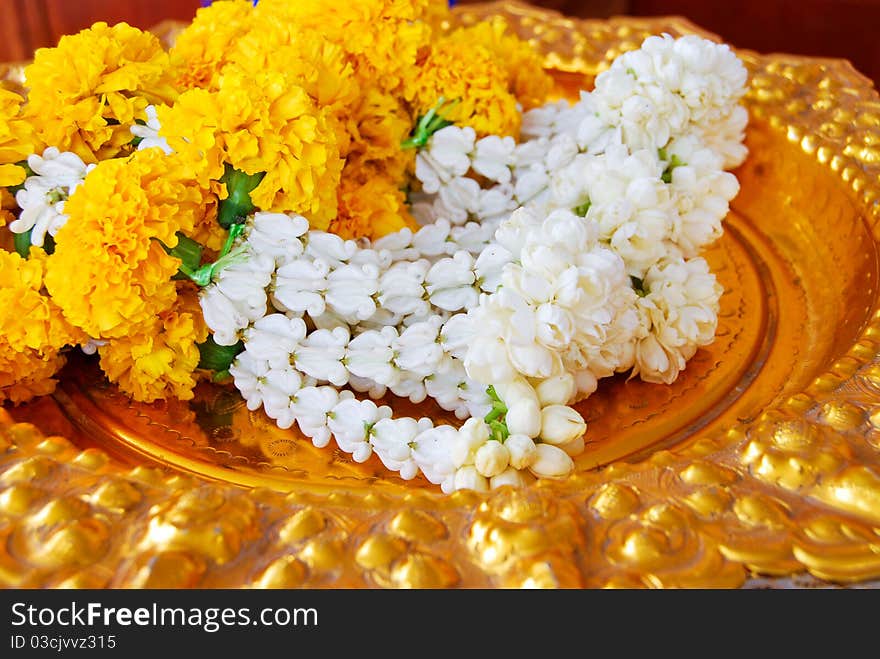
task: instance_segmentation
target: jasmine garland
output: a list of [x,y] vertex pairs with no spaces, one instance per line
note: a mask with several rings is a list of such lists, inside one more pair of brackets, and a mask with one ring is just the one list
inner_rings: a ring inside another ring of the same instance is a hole
[[[446,492],[523,484],[533,477],[565,477],[575,468],[571,457],[583,451],[586,423],[570,405],[596,391],[599,379],[627,370],[649,382],[672,383],[698,348],[714,340],[721,289],[700,253],[721,235],[723,219],[739,185],[726,170],[746,157],[742,139],[746,116],[738,102],[744,90],[746,71],[728,48],[691,36],[675,40],[666,36],[648,38],[640,50],[622,55],[575,104],[552,103],[523,114],[523,141],[491,135],[478,139],[470,127],[443,126],[426,139],[417,154],[415,172],[422,190],[412,195],[412,213],[424,225],[416,232],[407,228],[374,241],[346,241],[332,234],[308,230],[309,222],[298,215],[257,213],[249,217],[228,265],[218,270],[200,296],[205,319],[219,344],[243,344],[229,371],[251,410],[261,408],[283,428],[294,424],[320,448],[332,439],[358,462],[375,453],[387,467],[410,479],[419,472]],[[390,408],[356,398],[345,386],[378,399],[388,391],[418,403],[430,396],[465,422],[460,429],[425,419],[393,418]]]

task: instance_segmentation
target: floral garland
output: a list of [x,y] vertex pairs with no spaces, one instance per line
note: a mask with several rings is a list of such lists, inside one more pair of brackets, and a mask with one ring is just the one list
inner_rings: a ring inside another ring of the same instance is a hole
[[[356,11],[318,0],[300,3],[228,1],[205,7],[168,53],[150,36],[127,26],[98,25],[39,53],[28,73],[28,97],[0,97],[6,120],[0,172],[11,192],[3,215],[17,252],[0,252],[5,261],[0,290],[12,309],[30,304],[25,326],[8,311],[0,321],[0,398],[18,402],[49,391],[67,345],[98,353],[105,374],[136,399],[190,398],[198,377],[231,378],[251,410],[261,409],[283,429],[295,425],[319,448],[334,442],[360,463],[375,453],[387,468],[410,480],[419,473],[446,492],[525,484],[535,477],[565,478],[584,449],[585,421],[571,405],[595,392],[600,379],[625,371],[657,384],[673,382],[699,347],[714,340],[721,290],[700,253],[717,239],[739,182],[727,170],[743,161],[745,69],[729,48],[695,37],[649,37],[639,50],[620,55],[576,103],[544,102],[551,84],[534,53],[498,21],[437,36],[444,10],[425,0],[390,8],[378,1]],[[460,427],[393,415],[374,401],[389,393],[419,403],[429,397],[464,422]],[[57,60],[87,48],[98,76],[90,86],[57,79]],[[68,106],[48,105],[51,85],[72,96]]]

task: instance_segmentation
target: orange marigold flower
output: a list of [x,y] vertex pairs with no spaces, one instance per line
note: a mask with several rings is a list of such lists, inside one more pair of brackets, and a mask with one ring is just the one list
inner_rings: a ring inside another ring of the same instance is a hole
[[538,52],[527,43],[508,31],[508,25],[503,17],[498,16],[471,26],[459,28],[452,32],[448,38],[450,42],[459,44],[463,47],[476,43],[487,49],[498,63],[505,68],[508,79],[508,90],[512,92],[526,111],[545,103],[553,87],[553,78],[544,70],[542,59]]
[[44,291],[44,279],[48,257],[43,250],[33,246],[28,260],[13,252],[0,251],[0,336],[6,349],[23,352],[29,349],[42,353],[50,353],[67,345],[79,343],[87,338],[83,333],[70,325],[65,319],[59,306]]
[[196,382],[195,371],[198,365],[200,356],[197,344],[207,339],[208,331],[203,319],[196,292],[189,284],[178,297],[173,307],[159,314],[151,323],[144,325],[139,333],[113,339],[99,349],[101,367],[110,381],[118,384],[121,390],[141,402],[152,402],[160,399],[175,398],[181,400],[191,400]]
[[15,163],[23,161],[37,150],[36,138],[32,124],[21,116],[22,97],[11,91],[0,88],[0,187],[18,185],[26,179],[26,170]]
[[401,99],[374,88],[366,90],[356,107],[352,111],[347,122],[347,129],[352,136],[351,146],[347,156],[347,171],[356,171],[366,167],[381,170],[381,173],[403,184],[406,172],[414,167],[415,152],[411,149],[401,149],[401,144],[412,131],[413,119]]
[[397,181],[377,172],[349,172],[348,167],[344,170],[339,193],[339,214],[330,224],[329,230],[345,239],[364,237],[375,239],[406,227],[415,230],[419,227],[408,211],[405,193],[401,190]]
[[406,71],[415,66],[431,41],[432,27],[425,19],[435,20],[439,14],[436,0],[360,0],[356,2],[338,2],[334,0],[261,0],[254,13],[275,16],[303,32],[313,34],[318,33],[345,49],[359,79],[367,86],[376,86],[390,92],[400,89],[406,77]]
[[215,2],[198,10],[194,19],[177,37],[169,53],[170,58],[171,74],[180,90],[199,88],[212,90],[217,88],[220,71],[229,62],[237,41],[249,31],[253,12],[253,3],[249,0],[228,0],[221,2]]
[[65,362],[59,351],[62,347],[85,340],[85,335],[67,323],[59,308],[43,289],[46,255],[39,247],[31,249],[31,258],[26,260],[13,252],[0,251],[0,403],[10,401],[17,404],[53,391],[57,382],[52,378]]
[[38,351],[29,349],[19,352],[9,349],[0,341],[0,404],[8,401],[14,404],[24,403],[37,396],[51,394],[55,389],[57,382],[54,377],[67,360],[56,351],[49,351],[42,354]]
[[316,107],[308,93],[286,74],[277,70],[247,71],[236,65],[229,65],[223,70],[217,92],[196,89],[183,93],[173,106],[159,108],[160,134],[166,138],[170,146],[195,168],[204,186],[224,176],[224,163],[249,175],[266,173],[261,182],[249,195],[257,208],[267,211],[300,213],[309,218],[314,229],[325,229],[336,212],[336,191],[342,166],[336,136],[324,111]]
[[469,42],[461,43],[443,38],[433,44],[430,54],[419,68],[413,69],[407,88],[407,98],[412,100],[419,115],[423,115],[443,98],[450,103],[443,108],[442,117],[461,126],[472,126],[479,136],[491,135],[518,136],[521,120],[516,98],[509,88],[508,72],[486,47],[478,43]]
[[168,71],[168,57],[157,36],[122,23],[112,26],[100,22],[77,34],[62,36],[56,48],[41,48],[35,53],[34,62],[25,69],[28,91],[26,111],[43,143],[58,147],[62,151],[73,151],[88,163],[119,155],[122,149],[132,141],[130,126],[138,119],[145,119],[145,107],[151,103],[171,102],[176,95]]
[[170,308],[176,299],[175,283],[171,280],[181,262],[166,253],[165,246],[172,248],[178,244],[177,231],[189,235],[206,214],[210,201],[208,191],[197,183],[183,162],[177,156],[165,156],[159,148],[137,151],[132,157],[101,161],[65,203],[65,212],[70,218],[56,235],[56,251],[49,260],[45,285],[68,319],[95,339],[116,338],[139,332],[160,313]]

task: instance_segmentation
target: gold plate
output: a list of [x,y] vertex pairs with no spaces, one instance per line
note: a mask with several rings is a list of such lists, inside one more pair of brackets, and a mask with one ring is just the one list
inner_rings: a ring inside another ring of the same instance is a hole
[[[134,404],[104,382],[92,361],[71,359],[56,395],[0,414],[0,584],[16,587],[319,587],[390,586],[737,587],[754,575],[809,574],[833,582],[852,582],[880,577],[880,339],[877,220],[880,216],[880,101],[871,84],[845,61],[738,52],[750,71],[748,160],[736,173],[742,183],[722,239],[707,255],[724,288],[717,340],[696,355],[675,385],[665,386],[613,378],[579,408],[589,423],[588,444],[573,478],[484,494],[463,491],[447,497],[421,479],[405,482],[388,473],[376,459],[357,465],[341,452],[314,449],[308,440],[245,408],[233,389],[201,384],[192,403]],[[563,94],[571,96],[622,51],[638,47],[647,34],[705,33],[681,18],[578,21],[513,2],[458,8],[454,21],[467,24],[500,13],[541,51]],[[440,418],[439,408],[421,404],[417,412]],[[390,402],[399,414],[413,409],[397,400]]]

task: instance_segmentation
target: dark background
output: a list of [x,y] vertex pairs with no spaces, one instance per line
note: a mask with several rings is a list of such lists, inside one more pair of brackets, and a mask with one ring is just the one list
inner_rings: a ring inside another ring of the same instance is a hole
[[[570,16],[605,17],[616,15],[682,15],[734,45],[764,52],[787,52],[849,59],[857,68],[877,82],[880,76],[880,0],[534,0],[532,4],[550,7]],[[201,0],[0,0],[0,62],[28,59],[35,48],[54,44],[60,35],[77,31],[97,20],[105,20],[111,23],[123,20],[145,29],[167,18],[185,20],[192,17]],[[468,0],[460,0],[458,4],[469,4]]]

